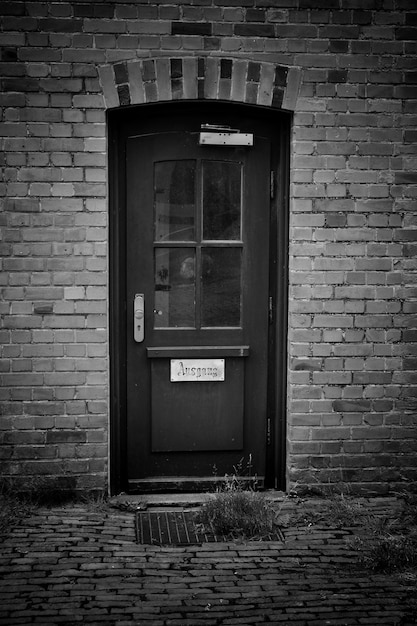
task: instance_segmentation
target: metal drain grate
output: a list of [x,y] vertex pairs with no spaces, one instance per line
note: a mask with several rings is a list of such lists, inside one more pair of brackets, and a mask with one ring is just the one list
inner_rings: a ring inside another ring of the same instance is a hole
[[[208,533],[203,531],[200,526],[194,523],[195,513],[191,511],[171,511],[161,512],[139,511],[136,514],[136,538],[138,543],[149,545],[196,545],[207,543],[223,542],[229,540],[225,537],[214,533]],[[281,531],[278,528],[275,533],[262,537],[262,541],[283,541],[284,538]]]

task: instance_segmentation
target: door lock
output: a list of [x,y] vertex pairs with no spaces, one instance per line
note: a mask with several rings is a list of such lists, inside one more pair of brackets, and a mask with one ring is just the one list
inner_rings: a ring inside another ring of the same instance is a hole
[[144,341],[145,314],[144,303],[144,294],[136,294],[134,300],[134,315],[133,319],[134,329],[134,340],[139,343]]

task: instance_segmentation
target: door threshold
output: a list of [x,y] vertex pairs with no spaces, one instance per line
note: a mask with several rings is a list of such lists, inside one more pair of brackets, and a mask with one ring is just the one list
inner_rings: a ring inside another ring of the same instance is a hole
[[115,507],[141,510],[145,510],[149,508],[157,508],[161,507],[166,508],[188,508],[201,506],[208,501],[213,494],[205,493],[162,493],[154,494],[149,493],[145,494],[121,494],[110,499],[110,503]]
[[[128,481],[128,494],[152,494],[175,493],[179,494],[212,493],[224,487],[227,483],[224,477],[174,477],[170,478],[164,477],[146,479],[133,479]],[[255,488],[261,491],[264,487],[264,476],[256,476],[251,477],[238,477],[239,485],[245,488]]]
[[[158,508],[186,508],[199,507],[203,505],[215,496],[215,492],[208,493],[206,492],[200,492],[196,493],[174,493],[120,494],[111,498],[109,502],[113,507],[130,510],[142,510]],[[267,490],[263,492],[268,500],[272,502],[282,502],[286,496],[285,492],[274,490]]]

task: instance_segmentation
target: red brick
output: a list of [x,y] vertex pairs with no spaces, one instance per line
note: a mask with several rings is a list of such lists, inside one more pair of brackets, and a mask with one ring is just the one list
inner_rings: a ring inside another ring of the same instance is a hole
[[[105,107],[141,103],[158,96],[144,91],[141,57],[151,59],[155,50],[173,50],[182,63],[183,82],[175,97],[197,98],[197,59],[213,49],[219,53],[206,65],[209,80],[206,95],[270,106],[274,92],[274,62],[289,68],[281,107],[295,112],[293,120],[291,212],[290,287],[290,357],[316,358],[324,369],[292,371],[289,385],[294,423],[333,426],[340,417],[331,402],[372,402],[373,427],[361,432],[371,439],[344,440],[343,455],[353,454],[349,476],[356,481],[378,481],[373,469],[361,478],[357,472],[366,461],[359,446],[381,441],[374,427],[408,405],[400,398],[413,397],[414,330],[407,323],[415,311],[413,290],[414,256],[415,145],[415,47],[413,41],[396,37],[414,34],[413,13],[374,11],[370,0],[346,0],[342,8],[332,0],[321,11],[308,0],[293,11],[284,0],[210,2],[158,3],[140,6],[130,0],[111,6],[98,3],[33,3],[7,3],[0,38],[5,75],[2,83],[4,179],[0,192],[5,199],[2,287],[5,305],[11,300],[12,315],[7,305],[4,320],[14,330],[5,347],[7,375],[37,374],[45,378],[42,384],[28,382],[9,391],[18,415],[24,401],[40,409],[65,401],[65,411],[83,421],[94,404],[104,416],[108,412],[103,399],[75,400],[79,385],[85,397],[107,389],[102,377],[108,353],[107,336],[104,330],[107,297],[107,192]],[[320,439],[309,447],[310,428],[293,432],[300,438],[303,472],[311,464],[320,475],[343,464],[339,440]],[[219,78],[216,72],[230,52],[234,56],[232,78]],[[201,35],[170,36],[172,20]],[[360,428],[363,412],[347,411],[345,426]],[[248,80],[249,63],[259,63],[258,54],[264,54],[258,81]],[[59,368],[75,368],[75,359],[88,359],[89,374]],[[158,85],[159,95],[170,99],[174,93],[166,88],[167,70]],[[26,460],[30,446],[29,431],[26,439],[17,455]],[[169,55],[157,54],[159,68],[170,68]],[[113,71],[114,62],[126,70],[126,84]],[[68,459],[75,448],[62,442],[61,455]],[[93,455],[95,448],[77,447],[77,455]],[[86,463],[73,466],[74,471],[94,471]],[[384,72],[378,66],[381,58],[390,59]],[[104,480],[104,463],[95,466]],[[102,432],[89,440],[99,445]],[[104,96],[96,78],[99,69]]]

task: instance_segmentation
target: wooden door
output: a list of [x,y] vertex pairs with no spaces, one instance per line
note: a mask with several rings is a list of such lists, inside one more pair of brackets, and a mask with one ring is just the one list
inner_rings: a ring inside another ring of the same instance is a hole
[[184,119],[182,129],[134,133],[126,138],[126,234],[125,318],[126,362],[126,467],[129,491],[143,490],[157,486],[185,488],[201,484],[232,471],[241,458],[261,480],[265,474],[267,425],[269,290],[270,194],[271,144],[269,138],[255,132],[252,146],[199,145],[200,121]]

